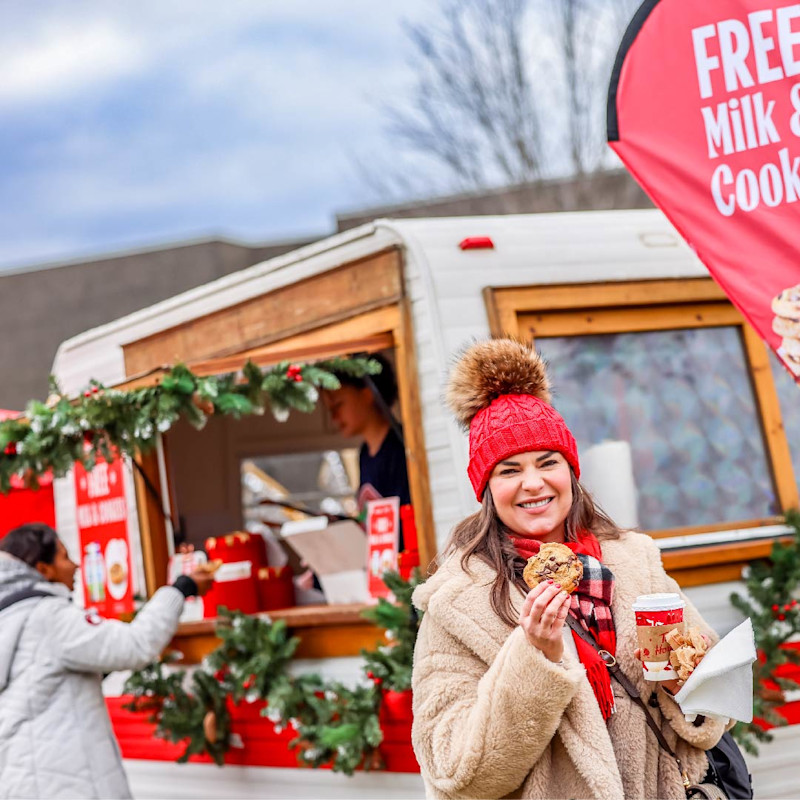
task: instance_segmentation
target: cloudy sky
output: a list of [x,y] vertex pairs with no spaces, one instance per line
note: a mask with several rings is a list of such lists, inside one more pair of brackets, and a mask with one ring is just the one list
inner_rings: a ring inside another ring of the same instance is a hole
[[330,232],[335,212],[373,203],[378,199],[359,176],[353,160],[388,156],[379,104],[403,96],[411,81],[411,51],[400,20],[424,21],[431,5],[420,0],[141,0],[126,3],[104,0],[3,0],[0,15],[0,269],[213,235],[224,235],[254,242]]

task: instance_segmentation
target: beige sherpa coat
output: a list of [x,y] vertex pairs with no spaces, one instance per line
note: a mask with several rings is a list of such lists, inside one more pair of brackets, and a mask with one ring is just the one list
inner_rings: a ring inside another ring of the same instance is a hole
[[[412,739],[429,798],[596,798],[600,800],[651,798],[683,800],[685,794],[676,762],[661,750],[642,713],[616,681],[612,681],[617,710],[606,725],[581,663],[565,650],[563,667],[552,663],[528,642],[521,628],[505,625],[490,608],[490,588],[496,573],[478,558],[470,561],[471,576],[460,569],[460,557],[453,557],[414,593],[414,603],[425,612],[416,646],[413,675],[414,719]],[[617,658],[624,672],[635,682],[646,702],[654,691],[651,710],[694,781],[701,780],[708,766],[704,751],[717,743],[723,732],[722,723],[706,720],[698,727],[686,722],[676,703],[656,684],[644,682],[640,665],[633,655],[636,644],[635,621],[631,606],[637,594],[679,590],[677,584],[665,574],[657,546],[649,536],[628,532],[618,540],[602,542],[603,560],[616,576],[612,608],[617,634]],[[688,600],[685,620],[712,633]],[[512,590],[517,611],[524,597]]]

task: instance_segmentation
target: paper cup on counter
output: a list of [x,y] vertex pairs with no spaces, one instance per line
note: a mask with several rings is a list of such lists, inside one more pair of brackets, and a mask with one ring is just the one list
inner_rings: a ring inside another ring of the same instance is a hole
[[633,605],[636,621],[638,641],[645,679],[649,681],[659,681],[676,679],[676,673],[669,661],[670,647],[666,639],[667,634],[674,629],[683,627],[684,602],[677,593],[657,593],[638,596]]

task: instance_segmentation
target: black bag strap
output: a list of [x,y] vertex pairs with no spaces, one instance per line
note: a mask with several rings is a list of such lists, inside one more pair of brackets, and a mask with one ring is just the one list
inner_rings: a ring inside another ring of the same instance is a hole
[[45,597],[52,596],[51,593],[41,590],[29,587],[17,591],[7,596],[0,601],[0,612],[20,601],[35,597]]
[[597,643],[582,627],[578,621],[568,614],[566,622],[573,632],[594,649],[598,654],[610,673],[625,690],[635,704],[641,708],[645,716],[646,722],[656,737],[659,744],[677,763],[685,785],[688,789],[689,783],[687,775],[678,756],[667,742],[660,728],[650,713],[637,688],[624,673],[619,666],[615,657],[607,651],[599,648]]

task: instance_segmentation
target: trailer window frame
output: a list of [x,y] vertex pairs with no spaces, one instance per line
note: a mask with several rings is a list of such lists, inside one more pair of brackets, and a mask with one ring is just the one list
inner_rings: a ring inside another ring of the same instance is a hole
[[[514,287],[487,287],[483,292],[491,333],[496,336],[511,335],[535,342],[539,338],[732,326],[740,330],[746,369],[750,378],[776,497],[782,512],[800,505],[797,482],[783,425],[781,409],[770,365],[768,348],[711,278],[698,278]],[[775,537],[781,535],[780,516],[681,528],[645,531],[662,542],[664,563],[684,586],[738,579],[743,565],[752,559],[768,555]],[[692,536],[728,531],[733,541],[717,544],[701,544],[707,536],[692,542]],[[775,536],[764,535],[774,528]]]

